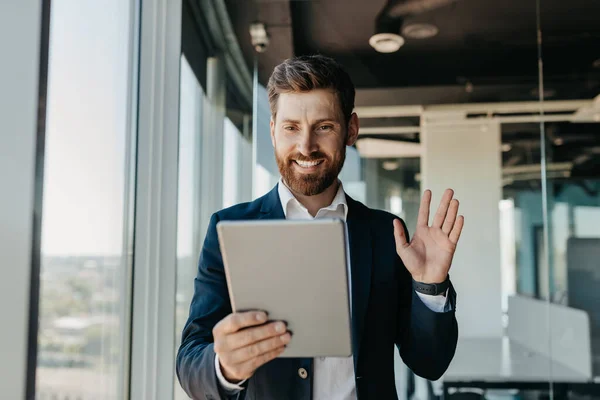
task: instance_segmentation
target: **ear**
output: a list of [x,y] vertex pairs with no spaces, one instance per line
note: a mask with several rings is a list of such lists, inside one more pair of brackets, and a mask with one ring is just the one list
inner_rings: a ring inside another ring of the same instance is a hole
[[270,123],[270,134],[273,148],[274,146],[275,148],[275,125],[274,121],[273,116],[271,116]]
[[346,145],[350,146],[354,145],[357,140],[359,131],[359,121],[358,117],[356,113],[352,113],[350,120],[348,124],[347,136]]

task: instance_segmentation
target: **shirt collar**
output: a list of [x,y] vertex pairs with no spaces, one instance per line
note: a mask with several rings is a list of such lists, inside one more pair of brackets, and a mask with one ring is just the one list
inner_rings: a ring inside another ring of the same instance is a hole
[[[281,203],[286,218],[288,214],[288,206],[292,201],[296,202],[296,205],[304,209],[306,209],[294,196],[293,194],[283,181],[280,177],[278,188],[278,192]],[[344,217],[346,220],[348,212],[348,208],[346,196],[343,187],[342,182],[338,180],[339,185],[338,190],[332,202],[329,206],[323,208],[320,210],[337,210],[339,206],[342,206]]]

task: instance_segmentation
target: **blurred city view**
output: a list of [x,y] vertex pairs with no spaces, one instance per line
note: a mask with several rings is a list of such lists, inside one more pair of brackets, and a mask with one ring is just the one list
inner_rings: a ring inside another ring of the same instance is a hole
[[39,399],[48,399],[73,400],[77,399],[112,398],[117,390],[117,375],[122,350],[120,328],[123,316],[121,310],[120,286],[122,281],[122,259],[118,257],[60,257],[52,256],[43,258],[43,270],[41,278],[41,296],[38,344],[38,365],[37,374]]

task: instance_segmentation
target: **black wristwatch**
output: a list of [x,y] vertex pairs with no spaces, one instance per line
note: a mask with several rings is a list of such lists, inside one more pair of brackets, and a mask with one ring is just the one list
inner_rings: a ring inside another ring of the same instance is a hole
[[444,282],[436,284],[429,284],[418,282],[413,279],[413,289],[418,292],[423,294],[432,295],[436,295],[445,294],[450,285],[450,280],[448,275]]

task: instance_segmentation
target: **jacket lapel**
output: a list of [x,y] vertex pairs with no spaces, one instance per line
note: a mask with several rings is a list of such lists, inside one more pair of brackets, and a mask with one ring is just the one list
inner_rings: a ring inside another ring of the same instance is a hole
[[285,219],[285,217],[279,196],[278,189],[278,183],[271,191],[264,196],[262,205],[261,207],[259,219]]
[[370,228],[368,222],[365,218],[363,211],[364,206],[346,195],[349,208],[347,222],[349,241],[351,265],[352,297],[352,316],[353,336],[352,334],[355,371],[360,348],[360,344],[363,336],[365,319],[369,297],[371,281],[372,253]]

